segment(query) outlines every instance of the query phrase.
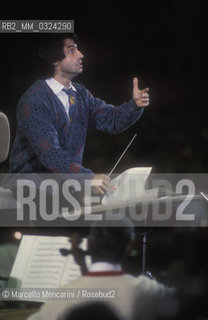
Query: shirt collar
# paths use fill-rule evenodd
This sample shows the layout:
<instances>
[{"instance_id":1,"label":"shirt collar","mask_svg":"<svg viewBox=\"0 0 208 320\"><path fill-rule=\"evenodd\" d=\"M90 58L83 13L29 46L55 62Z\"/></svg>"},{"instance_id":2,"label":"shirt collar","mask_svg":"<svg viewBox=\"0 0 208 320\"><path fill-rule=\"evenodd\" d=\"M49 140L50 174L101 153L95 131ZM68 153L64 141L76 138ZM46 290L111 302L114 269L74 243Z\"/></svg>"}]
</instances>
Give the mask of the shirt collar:
<instances>
[{"instance_id":1,"label":"shirt collar","mask_svg":"<svg viewBox=\"0 0 208 320\"><path fill-rule=\"evenodd\" d=\"M107 271L122 271L122 268L120 264L116 264L105 262L96 262L91 265L89 269L90 269L90 272L94 272Z\"/></svg>"},{"instance_id":2,"label":"shirt collar","mask_svg":"<svg viewBox=\"0 0 208 320\"><path fill-rule=\"evenodd\" d=\"M59 94L57 93L61 92L64 87L63 85L52 77L50 78L49 78L45 80L48 85L52 90L54 93L55 94ZM70 85L68 89L70 89L70 87L73 91L77 91L75 87L74 87L71 82Z\"/></svg>"}]
</instances>

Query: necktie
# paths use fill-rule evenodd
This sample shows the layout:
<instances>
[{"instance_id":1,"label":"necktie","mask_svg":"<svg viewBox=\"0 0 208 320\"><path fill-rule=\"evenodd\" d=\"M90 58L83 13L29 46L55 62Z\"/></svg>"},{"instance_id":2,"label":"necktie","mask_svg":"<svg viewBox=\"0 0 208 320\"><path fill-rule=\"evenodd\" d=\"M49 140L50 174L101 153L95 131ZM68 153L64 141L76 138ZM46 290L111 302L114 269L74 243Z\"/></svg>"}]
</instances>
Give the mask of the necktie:
<instances>
[{"instance_id":1,"label":"necktie","mask_svg":"<svg viewBox=\"0 0 208 320\"><path fill-rule=\"evenodd\" d=\"M75 95L72 89L70 88L71 89L67 89L63 88L62 90L68 95L69 109L68 113L70 122L73 120L75 111Z\"/></svg>"}]
</instances>

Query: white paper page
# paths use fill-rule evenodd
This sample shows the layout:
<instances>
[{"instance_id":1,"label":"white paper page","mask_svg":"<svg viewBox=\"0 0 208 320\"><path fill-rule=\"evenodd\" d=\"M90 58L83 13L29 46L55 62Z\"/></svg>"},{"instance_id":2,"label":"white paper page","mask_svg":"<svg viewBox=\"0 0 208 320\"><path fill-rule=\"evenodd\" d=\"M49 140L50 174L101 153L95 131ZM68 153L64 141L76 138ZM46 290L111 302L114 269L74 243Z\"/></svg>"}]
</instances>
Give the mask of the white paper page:
<instances>
[{"instance_id":1,"label":"white paper page","mask_svg":"<svg viewBox=\"0 0 208 320\"><path fill-rule=\"evenodd\" d=\"M117 189L112 194L108 194L104 196L102 200L102 204L115 203L121 202L122 201L126 201L138 199L143 195L145 194L145 184L150 173L152 169L151 167L136 167L127 170L111 181L113 185L115 185Z\"/></svg>"},{"instance_id":2,"label":"white paper page","mask_svg":"<svg viewBox=\"0 0 208 320\"><path fill-rule=\"evenodd\" d=\"M20 243L16 257L10 274L10 278L13 277L17 279L19 281L21 281L22 277L23 277L27 262L29 261L29 258L31 253L31 249L33 245L34 241L34 237L30 236L23 236Z\"/></svg>"},{"instance_id":3,"label":"white paper page","mask_svg":"<svg viewBox=\"0 0 208 320\"><path fill-rule=\"evenodd\" d=\"M66 262L69 257L72 265L71 267L73 271L73 279L80 276L80 270L79 266L75 263L74 259L70 258L71 256L65 257L61 255L59 250L62 248L70 249L71 245L68 237L59 237L37 236L23 236L17 256L13 267L11 273L10 277L21 279L21 288L56 288L60 286L60 280L63 274L65 267Z\"/></svg>"},{"instance_id":4,"label":"white paper page","mask_svg":"<svg viewBox=\"0 0 208 320\"><path fill-rule=\"evenodd\" d=\"M81 272L80 268L76 262L74 260L73 256L69 254L65 269L63 274L61 284L60 282L60 287L64 287L65 286L72 281L76 280L80 275L81 277ZM83 239L79 247L85 251L87 250L87 239ZM91 264L91 260L90 256L86 256L85 259L88 269Z\"/></svg>"}]
</instances>

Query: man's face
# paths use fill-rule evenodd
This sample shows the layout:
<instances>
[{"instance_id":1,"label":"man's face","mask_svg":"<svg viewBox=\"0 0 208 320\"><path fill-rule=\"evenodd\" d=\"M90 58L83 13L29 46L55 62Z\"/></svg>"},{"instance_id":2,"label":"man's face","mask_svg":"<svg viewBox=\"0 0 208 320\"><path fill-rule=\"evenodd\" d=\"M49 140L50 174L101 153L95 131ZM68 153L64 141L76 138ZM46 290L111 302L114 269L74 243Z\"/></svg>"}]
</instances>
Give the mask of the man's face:
<instances>
[{"instance_id":1,"label":"man's face","mask_svg":"<svg viewBox=\"0 0 208 320\"><path fill-rule=\"evenodd\" d=\"M63 51L64 49L65 58L58 62L54 63L55 69L55 74L59 74L60 76L65 77L69 79L71 79L83 72L82 60L84 56L83 55L77 48L77 46L72 39L68 38L64 40L64 46Z\"/></svg>"}]
</instances>

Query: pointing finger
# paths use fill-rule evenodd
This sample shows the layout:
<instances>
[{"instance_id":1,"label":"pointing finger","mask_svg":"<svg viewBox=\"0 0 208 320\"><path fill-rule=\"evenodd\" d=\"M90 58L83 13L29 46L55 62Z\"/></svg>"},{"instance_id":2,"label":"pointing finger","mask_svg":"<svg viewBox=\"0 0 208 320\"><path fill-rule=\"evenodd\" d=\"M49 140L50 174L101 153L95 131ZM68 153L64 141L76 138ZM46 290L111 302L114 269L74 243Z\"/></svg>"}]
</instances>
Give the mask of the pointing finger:
<instances>
[{"instance_id":1,"label":"pointing finger","mask_svg":"<svg viewBox=\"0 0 208 320\"><path fill-rule=\"evenodd\" d=\"M133 79L133 86L134 88L138 88L138 79L139 78L135 77Z\"/></svg>"}]
</instances>

